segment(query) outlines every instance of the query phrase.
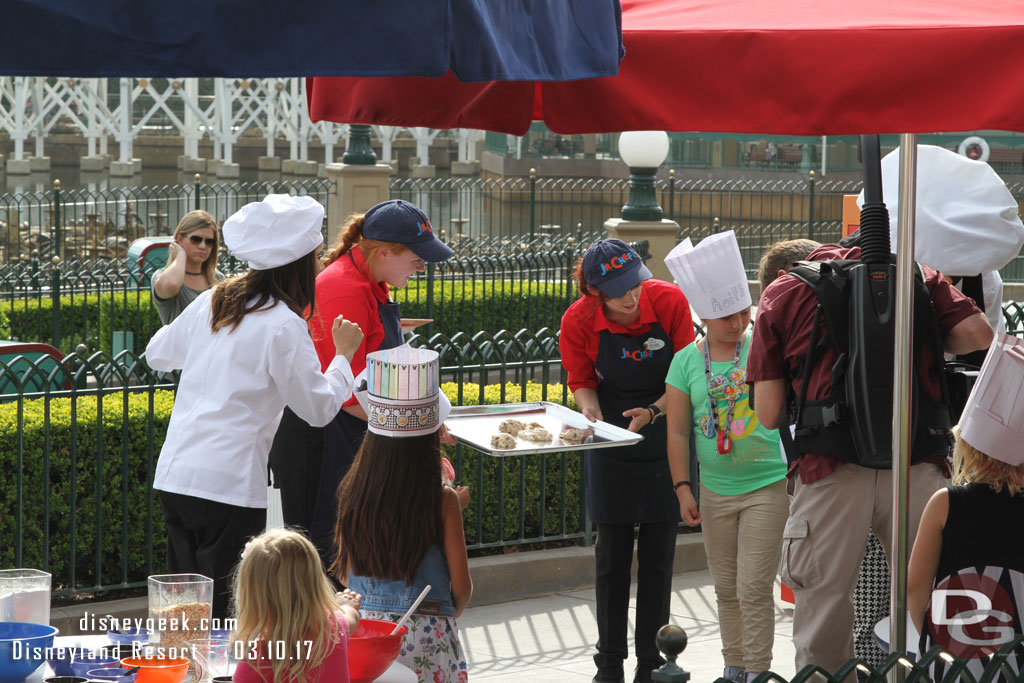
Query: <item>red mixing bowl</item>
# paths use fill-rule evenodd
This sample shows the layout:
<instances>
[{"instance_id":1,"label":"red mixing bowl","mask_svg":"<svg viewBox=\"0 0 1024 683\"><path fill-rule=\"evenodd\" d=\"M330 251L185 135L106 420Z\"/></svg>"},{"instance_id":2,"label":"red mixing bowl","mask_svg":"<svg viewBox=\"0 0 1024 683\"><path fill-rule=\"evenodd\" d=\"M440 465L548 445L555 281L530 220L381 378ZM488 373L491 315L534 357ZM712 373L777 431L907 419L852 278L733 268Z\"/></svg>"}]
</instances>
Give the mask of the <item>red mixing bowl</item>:
<instances>
[{"instance_id":1,"label":"red mixing bowl","mask_svg":"<svg viewBox=\"0 0 1024 683\"><path fill-rule=\"evenodd\" d=\"M395 626L394 622L368 619L361 619L357 628L350 636L348 647L349 670L351 683L368 683L376 679L387 670L396 659L400 651L403 637L409 630L407 626L403 626L396 635L390 635Z\"/></svg>"}]
</instances>

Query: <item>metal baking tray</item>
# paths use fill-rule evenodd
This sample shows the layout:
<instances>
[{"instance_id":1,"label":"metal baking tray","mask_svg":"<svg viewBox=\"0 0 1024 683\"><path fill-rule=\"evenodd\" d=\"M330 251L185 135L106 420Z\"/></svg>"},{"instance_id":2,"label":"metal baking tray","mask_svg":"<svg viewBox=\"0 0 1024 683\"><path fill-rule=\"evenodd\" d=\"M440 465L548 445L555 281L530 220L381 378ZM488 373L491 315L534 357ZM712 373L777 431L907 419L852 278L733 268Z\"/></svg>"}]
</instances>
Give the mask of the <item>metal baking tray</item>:
<instances>
[{"instance_id":1,"label":"metal baking tray","mask_svg":"<svg viewBox=\"0 0 1024 683\"><path fill-rule=\"evenodd\" d=\"M553 453L633 445L642 440L643 436L601 421L591 423L580 413L561 405L549 402L529 402L523 403L454 407L445 422L446 427L458 441L476 450L498 457L530 454ZM498 428L502 421L512 418L525 423L538 422L553 435L552 442L539 443L516 438L516 447L511 449L496 449L491 444L491 437L498 432ZM582 444L563 443L557 436L568 427L584 430L587 435Z\"/></svg>"}]
</instances>

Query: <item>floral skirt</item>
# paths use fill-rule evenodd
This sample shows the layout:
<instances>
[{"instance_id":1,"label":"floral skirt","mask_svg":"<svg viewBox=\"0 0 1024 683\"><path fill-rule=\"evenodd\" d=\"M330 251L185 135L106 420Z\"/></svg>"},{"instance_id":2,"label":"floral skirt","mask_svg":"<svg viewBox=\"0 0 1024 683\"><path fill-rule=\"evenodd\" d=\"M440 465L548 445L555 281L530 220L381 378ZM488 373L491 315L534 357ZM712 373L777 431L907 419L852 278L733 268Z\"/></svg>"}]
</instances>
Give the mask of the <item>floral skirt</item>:
<instances>
[{"instance_id":1,"label":"floral skirt","mask_svg":"<svg viewBox=\"0 0 1024 683\"><path fill-rule=\"evenodd\" d=\"M463 649L459 640L455 617L413 615L407 622L410 631L405 635L397 661L415 671L419 683L462 683L468 680L467 666ZM364 611L360 614L364 618L397 622L402 615L384 612Z\"/></svg>"}]
</instances>

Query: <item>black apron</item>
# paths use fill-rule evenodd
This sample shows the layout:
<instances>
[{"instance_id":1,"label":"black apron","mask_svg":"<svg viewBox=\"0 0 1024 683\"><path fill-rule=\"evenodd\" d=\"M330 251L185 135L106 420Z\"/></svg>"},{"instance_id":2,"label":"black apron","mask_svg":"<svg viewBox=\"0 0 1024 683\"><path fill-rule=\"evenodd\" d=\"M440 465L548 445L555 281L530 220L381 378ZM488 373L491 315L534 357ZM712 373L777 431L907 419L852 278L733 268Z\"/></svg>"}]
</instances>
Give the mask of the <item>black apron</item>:
<instances>
[{"instance_id":1,"label":"black apron","mask_svg":"<svg viewBox=\"0 0 1024 683\"><path fill-rule=\"evenodd\" d=\"M337 515L337 488L353 461L367 429L367 422L342 411L323 429L323 452L314 513L310 529L310 536L327 565L334 559L334 534ZM396 302L378 303L377 309L385 334L384 340L375 351L390 349L402 345L404 340L400 325L400 304Z\"/></svg>"},{"instance_id":2,"label":"black apron","mask_svg":"<svg viewBox=\"0 0 1024 683\"><path fill-rule=\"evenodd\" d=\"M663 418L640 429L644 439L635 445L586 451L585 461L588 512L592 521L598 524L679 521L679 505L673 489L667 457L667 420ZM595 367L600 378L597 393L604 421L623 428L628 426L630 418L621 416L624 410L651 405L665 393L665 382L674 352L672 342L659 323L654 323L648 332L635 337L612 333L605 329L601 333Z\"/></svg>"}]
</instances>

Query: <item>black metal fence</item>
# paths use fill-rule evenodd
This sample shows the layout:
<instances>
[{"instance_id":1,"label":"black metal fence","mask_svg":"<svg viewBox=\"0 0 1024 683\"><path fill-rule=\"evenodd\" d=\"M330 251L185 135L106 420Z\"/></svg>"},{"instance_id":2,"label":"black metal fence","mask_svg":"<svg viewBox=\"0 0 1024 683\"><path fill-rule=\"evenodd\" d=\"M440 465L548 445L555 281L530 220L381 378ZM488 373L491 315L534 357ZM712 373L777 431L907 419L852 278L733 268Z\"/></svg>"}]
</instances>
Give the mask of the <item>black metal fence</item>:
<instances>
[{"instance_id":1,"label":"black metal fence","mask_svg":"<svg viewBox=\"0 0 1024 683\"><path fill-rule=\"evenodd\" d=\"M27 262L34 251L42 261L57 255L65 261L123 257L132 239L170 234L183 214L202 207L221 221L245 203L271 192L309 193L327 206L336 188L331 180L313 178L299 181L207 184L63 191L56 187L48 192L0 195L0 263ZM619 215L628 198L628 180L622 179L531 177L393 179L390 196L411 201L423 207L444 239L455 246L462 242L510 251L522 244L522 250L564 246L571 237L579 244L586 235L605 234L604 222ZM677 180L673 172L656 182L658 200L665 211L665 217L680 223L679 236L697 239L724 229L735 229L751 275L762 250L778 238L808 237L824 242L837 240L841 233L843 195L859 193L861 182L806 177L782 180ZM1024 260L1018 254L1001 272L1007 282L1024 281ZM1013 183L1008 188L1019 201L1024 194L1024 185ZM328 215L326 225L332 225L344 217Z\"/></svg>"},{"instance_id":2,"label":"black metal fence","mask_svg":"<svg viewBox=\"0 0 1024 683\"><path fill-rule=\"evenodd\" d=\"M429 265L427 271L413 279L407 287L393 291L393 296L402 303L404 316L438 320L422 330L429 335L437 331L450 336L466 331L494 333L513 326L531 329L556 328L566 307L576 297L572 277L573 266L585 247L598 237L584 232L580 240L550 245L544 237L513 244L492 239L468 238L456 245L457 255L444 263ZM0 264L0 338L49 344L65 352L84 344L87 352L100 350L112 354L125 349L139 354L161 324L149 291L149 279L156 265L147 261L142 266L113 258L63 263L56 259L48 263L32 257L27 263ZM239 264L227 253L222 254L220 269L229 274L239 270ZM647 242L632 243L642 257L649 258Z\"/></svg>"},{"instance_id":3,"label":"black metal fence","mask_svg":"<svg viewBox=\"0 0 1024 683\"><path fill-rule=\"evenodd\" d=\"M292 181L205 184L201 183L162 186L62 190L58 180L51 191L0 195L0 263L28 262L34 255L44 261L58 255L65 261L81 261L124 258L131 242L137 238L172 234L181 217L192 210L203 209L221 222L246 203L258 200L271 193L307 194L326 205L333 183L325 179L312 178Z\"/></svg>"},{"instance_id":4,"label":"black metal fence","mask_svg":"<svg viewBox=\"0 0 1024 683\"><path fill-rule=\"evenodd\" d=\"M68 355L62 359L43 354L0 357L0 566L30 566L53 572L56 593L90 592L145 584L146 576L164 569L163 522L152 486L153 473L172 408L176 376L152 372L142 357L125 350L117 354ZM460 481L471 486L471 503L465 514L467 543L470 550L553 541L590 541L579 454L493 458L460 446L449 451ZM547 330L412 338L411 343L440 351L444 388L455 404L473 404L546 400L572 405L560 364L555 331Z\"/></svg>"}]
</instances>

